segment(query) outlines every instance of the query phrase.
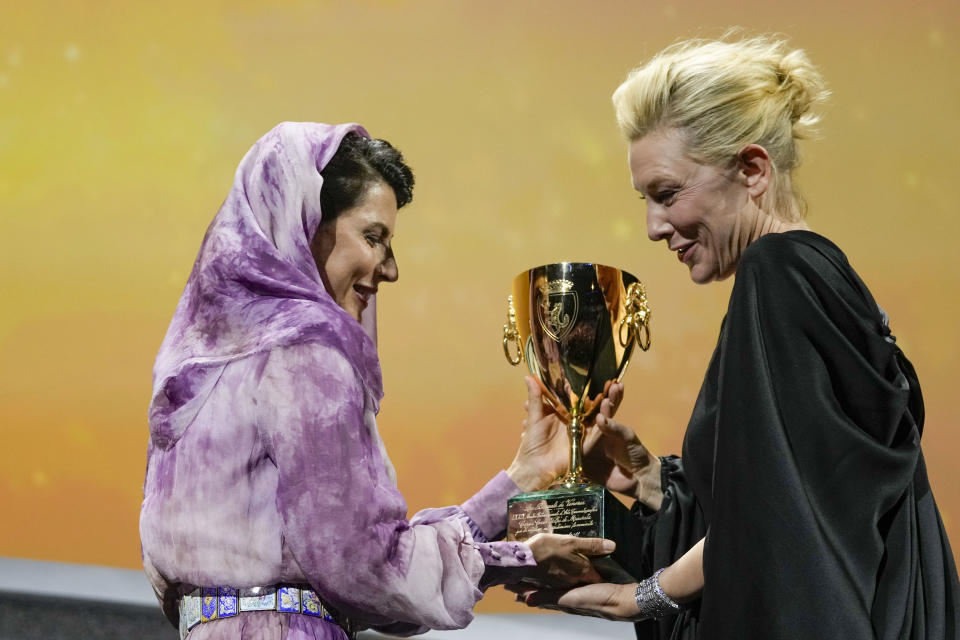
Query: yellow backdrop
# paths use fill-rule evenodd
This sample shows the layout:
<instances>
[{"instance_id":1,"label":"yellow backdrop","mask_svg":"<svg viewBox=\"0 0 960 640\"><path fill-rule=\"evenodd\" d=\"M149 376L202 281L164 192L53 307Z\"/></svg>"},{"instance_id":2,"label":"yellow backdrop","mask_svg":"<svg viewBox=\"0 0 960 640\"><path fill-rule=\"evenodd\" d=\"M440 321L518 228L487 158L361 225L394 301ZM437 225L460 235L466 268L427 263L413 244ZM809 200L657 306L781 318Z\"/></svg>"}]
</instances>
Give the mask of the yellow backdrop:
<instances>
[{"instance_id":1,"label":"yellow backdrop","mask_svg":"<svg viewBox=\"0 0 960 640\"><path fill-rule=\"evenodd\" d=\"M119 1L7 3L0 21L0 462L0 555L138 568L137 522L147 437L146 416L152 362L205 230L230 186L235 166L253 141L280 120L357 121L401 147L417 173L416 199L400 216L396 248L402 278L380 296L380 342L386 389L380 425L412 509L460 501L510 460L518 439L524 395L521 373L505 364L499 345L510 278L529 266L563 259L600 261L628 269L648 282L655 346L631 365L622 415L657 453L676 452L719 327L730 284L697 287L663 246L646 242L641 205L629 185L624 146L615 129L609 95L634 64L678 38L718 35L731 25L786 34L821 66L834 92L819 140L807 144L799 179L810 200L810 224L840 244L892 318L892 326L923 380L928 412L924 443L933 486L956 549L960 549L960 485L957 481L958 424L958 214L953 192L960 148L960 4L952 0L864 0L742 3L734 0L327 2L226 2L143 3ZM499 594L480 610L518 610Z\"/></svg>"}]
</instances>

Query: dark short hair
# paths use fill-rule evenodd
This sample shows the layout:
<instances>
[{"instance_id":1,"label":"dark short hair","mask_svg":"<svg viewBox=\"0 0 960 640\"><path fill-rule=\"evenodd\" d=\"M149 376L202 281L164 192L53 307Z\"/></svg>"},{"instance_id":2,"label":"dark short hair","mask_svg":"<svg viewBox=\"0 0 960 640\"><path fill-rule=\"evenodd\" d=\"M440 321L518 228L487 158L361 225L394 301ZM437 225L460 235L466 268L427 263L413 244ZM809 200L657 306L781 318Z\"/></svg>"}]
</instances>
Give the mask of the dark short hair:
<instances>
[{"instance_id":1,"label":"dark short hair","mask_svg":"<svg viewBox=\"0 0 960 640\"><path fill-rule=\"evenodd\" d=\"M320 196L323 221L328 222L333 220L343 211L358 205L371 185L377 182L385 182L393 189L399 209L411 201L414 182L412 170L405 163L401 152L385 140L368 138L352 132L345 136L333 157L320 172L323 179Z\"/></svg>"}]
</instances>

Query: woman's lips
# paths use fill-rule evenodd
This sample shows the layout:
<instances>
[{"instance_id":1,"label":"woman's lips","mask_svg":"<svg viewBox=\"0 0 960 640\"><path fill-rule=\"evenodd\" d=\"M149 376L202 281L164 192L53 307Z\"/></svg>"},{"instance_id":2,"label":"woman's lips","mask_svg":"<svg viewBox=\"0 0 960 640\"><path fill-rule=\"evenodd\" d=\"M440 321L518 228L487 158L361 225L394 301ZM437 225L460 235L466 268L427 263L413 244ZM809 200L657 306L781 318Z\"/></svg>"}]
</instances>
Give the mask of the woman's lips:
<instances>
[{"instance_id":1,"label":"woman's lips","mask_svg":"<svg viewBox=\"0 0 960 640\"><path fill-rule=\"evenodd\" d=\"M686 263L691 249L693 248L696 243L689 244L685 247L681 247L677 249L677 256L679 261Z\"/></svg>"},{"instance_id":2,"label":"woman's lips","mask_svg":"<svg viewBox=\"0 0 960 640\"><path fill-rule=\"evenodd\" d=\"M371 288L365 287L361 285L354 285L353 289L357 298L362 306L362 308L366 308L367 305L371 296L376 294L376 290Z\"/></svg>"}]
</instances>

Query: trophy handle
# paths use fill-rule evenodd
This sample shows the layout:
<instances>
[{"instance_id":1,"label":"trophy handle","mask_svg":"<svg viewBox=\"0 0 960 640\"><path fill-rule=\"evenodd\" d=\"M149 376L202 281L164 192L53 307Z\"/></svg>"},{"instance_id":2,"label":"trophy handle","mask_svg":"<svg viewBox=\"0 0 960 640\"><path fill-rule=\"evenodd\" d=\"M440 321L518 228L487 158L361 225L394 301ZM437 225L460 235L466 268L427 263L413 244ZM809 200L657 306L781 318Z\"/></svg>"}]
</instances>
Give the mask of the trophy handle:
<instances>
[{"instance_id":1,"label":"trophy handle","mask_svg":"<svg viewBox=\"0 0 960 640\"><path fill-rule=\"evenodd\" d=\"M516 323L516 314L513 303L513 297L511 294L508 298L507 322L503 328L503 346L504 354L509 363L514 366L518 365L523 359L523 351L521 345L520 335ZM512 341L516 346L516 356L512 356L510 352L510 344Z\"/></svg>"},{"instance_id":2,"label":"trophy handle","mask_svg":"<svg viewBox=\"0 0 960 640\"><path fill-rule=\"evenodd\" d=\"M621 346L626 348L631 340L635 339L641 350L645 351L649 350L651 340L649 324L652 313L647 304L645 286L639 282L631 283L627 290L625 305L625 315L619 326L619 338ZM628 335L624 337L625 327Z\"/></svg>"}]
</instances>

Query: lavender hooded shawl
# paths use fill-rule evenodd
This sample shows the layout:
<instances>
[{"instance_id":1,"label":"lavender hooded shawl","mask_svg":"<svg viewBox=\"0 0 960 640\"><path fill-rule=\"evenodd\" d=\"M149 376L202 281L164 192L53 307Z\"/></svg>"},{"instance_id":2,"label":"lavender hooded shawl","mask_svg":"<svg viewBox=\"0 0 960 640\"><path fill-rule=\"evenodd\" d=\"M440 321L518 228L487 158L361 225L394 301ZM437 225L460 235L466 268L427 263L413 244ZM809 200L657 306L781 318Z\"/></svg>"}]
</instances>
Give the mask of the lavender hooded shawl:
<instances>
[{"instance_id":1,"label":"lavender hooded shawl","mask_svg":"<svg viewBox=\"0 0 960 640\"><path fill-rule=\"evenodd\" d=\"M153 443L165 449L175 442L189 425L222 367L228 362L276 347L318 340L340 349L356 368L364 384L378 403L383 396L380 370L375 345L375 304L367 306L363 329L327 295L310 250L310 241L321 221L320 194L323 181L320 173L349 131L368 136L359 124L331 125L308 123L282 123L261 138L241 161L229 195L208 230L190 276L156 360L149 418Z\"/></svg>"},{"instance_id":2,"label":"lavender hooded shawl","mask_svg":"<svg viewBox=\"0 0 960 640\"><path fill-rule=\"evenodd\" d=\"M170 621L177 624L177 597L199 586L245 587L281 583L310 583L326 601L350 617L389 631L411 633L428 628L457 628L468 624L487 568L533 565L529 548L519 543L491 542L505 527L505 500L519 490L502 472L462 506L422 511L410 520L374 420L383 394L375 340L375 304L369 304L360 324L326 293L308 245L322 218L319 197L323 181L320 173L348 131L368 135L360 126L283 122L260 139L241 161L230 193L211 224L156 360L149 420L151 433L140 528L144 566ZM189 638L343 638L342 630L318 618L268 612L253 612L195 627Z\"/></svg>"}]
</instances>

